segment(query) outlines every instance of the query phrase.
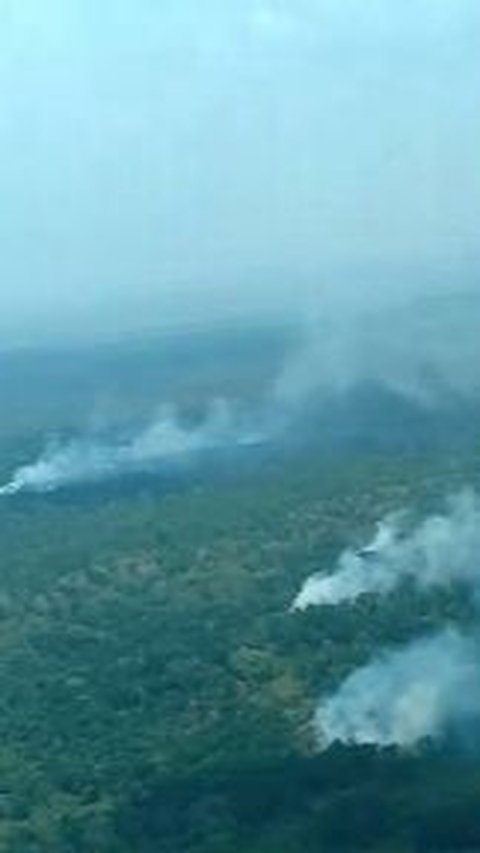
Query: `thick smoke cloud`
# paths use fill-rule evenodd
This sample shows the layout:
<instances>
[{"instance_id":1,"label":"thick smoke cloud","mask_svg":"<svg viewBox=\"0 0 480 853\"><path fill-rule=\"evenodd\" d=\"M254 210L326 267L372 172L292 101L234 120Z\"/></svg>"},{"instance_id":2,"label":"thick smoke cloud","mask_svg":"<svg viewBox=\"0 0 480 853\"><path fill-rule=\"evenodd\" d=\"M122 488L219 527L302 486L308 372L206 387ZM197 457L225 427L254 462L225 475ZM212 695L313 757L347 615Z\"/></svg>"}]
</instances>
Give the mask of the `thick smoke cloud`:
<instances>
[{"instance_id":1,"label":"thick smoke cloud","mask_svg":"<svg viewBox=\"0 0 480 853\"><path fill-rule=\"evenodd\" d=\"M26 491L40 492L51 491L63 486L97 481L132 473L154 470L166 462L181 462L205 451L224 448L257 444L263 440L259 429L239 423L227 404L220 400L212 405L203 422L195 428L188 428L180 423L174 409L163 409L155 420L132 437L122 442L112 443L78 439L64 444L49 446L36 462L21 467L15 472L11 480L0 489L0 495L6 496Z\"/></svg>"},{"instance_id":2,"label":"thick smoke cloud","mask_svg":"<svg viewBox=\"0 0 480 853\"><path fill-rule=\"evenodd\" d=\"M293 609L302 610L310 606L336 605L353 600L366 593L388 594L405 579L410 579L421 587L445 586L453 582L460 582L475 588L480 585L480 501L472 491L465 491L448 499L445 513L433 515L412 528L407 513L387 517L378 526L377 533L369 544L359 551L347 549L341 555L333 573L314 575L308 578L293 603Z\"/></svg>"},{"instance_id":3,"label":"thick smoke cloud","mask_svg":"<svg viewBox=\"0 0 480 853\"><path fill-rule=\"evenodd\" d=\"M407 749L426 739L438 739L453 732L462 735L480 721L480 650L477 640L451 627L434 636L418 638L400 650L381 652L375 659L351 673L334 693L323 698L316 711L314 725L320 747L325 748L336 741L352 744L398 745ZM471 491L466 490L448 499L445 512L432 515L415 525L407 512L389 516L380 522L372 542L358 552L348 548L341 556L333 574L308 578L291 609L304 609L311 605L340 605L354 600L364 593L388 594L407 577L421 587L446 586L454 582L464 583L475 596L480 584L480 499Z\"/></svg>"},{"instance_id":4,"label":"thick smoke cloud","mask_svg":"<svg viewBox=\"0 0 480 853\"><path fill-rule=\"evenodd\" d=\"M463 423L473 423L472 410L464 411L466 402L480 401L480 387L477 376L479 298L474 294L437 299L426 313L415 303L392 309L390 297L382 307L368 310L352 298L347 306L334 305L332 294L326 299L322 320L314 321L294 352L287 346L285 361L272 381L264 402L248 415L253 428L238 421L225 404L214 404L202 427L187 430L172 411L165 411L135 437L118 442L84 439L48 447L38 460L19 469L0 491L1 496L25 490L43 490L149 468L169 457L176 458L224 445L247 444L261 432L263 439L287 445L310 442L321 448L341 447L350 442L409 442L434 433L440 435L443 421L438 412L442 406L456 413L452 422L445 418L445 435L447 441L459 441ZM368 571L355 556L346 554L335 581L321 582L321 594L334 603L343 596L338 586L345 586L345 598L355 582L363 592L371 587L388 591L395 579L372 561ZM428 410L432 418L402 421L402 409L391 408L391 401L377 392L383 388L416 406L415 412ZM319 582L312 578L299 600L299 606L315 597ZM372 398L358 397L356 393L370 383L377 391ZM390 520L382 528L382 536L391 529Z\"/></svg>"},{"instance_id":5,"label":"thick smoke cloud","mask_svg":"<svg viewBox=\"0 0 480 853\"><path fill-rule=\"evenodd\" d=\"M404 649L381 654L377 659L355 671L345 680L336 693L322 701L315 714L315 728L319 744L323 749L336 741L353 744L397 745L408 748L427 738L439 738L450 729L463 726L480 717L480 668L478 664L478 649L474 641L451 629L435 636L416 640Z\"/></svg>"}]
</instances>

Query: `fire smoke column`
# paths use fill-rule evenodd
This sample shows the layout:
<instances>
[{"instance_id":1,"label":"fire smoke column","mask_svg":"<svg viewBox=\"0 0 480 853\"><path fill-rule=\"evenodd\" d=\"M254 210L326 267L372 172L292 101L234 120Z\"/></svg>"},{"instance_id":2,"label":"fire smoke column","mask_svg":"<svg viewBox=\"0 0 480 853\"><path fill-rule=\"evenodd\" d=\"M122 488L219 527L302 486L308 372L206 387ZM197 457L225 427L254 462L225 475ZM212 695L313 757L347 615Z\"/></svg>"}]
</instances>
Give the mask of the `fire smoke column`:
<instances>
[{"instance_id":1,"label":"fire smoke column","mask_svg":"<svg viewBox=\"0 0 480 853\"><path fill-rule=\"evenodd\" d=\"M341 554L335 571L329 574L315 574L308 578L292 604L292 610L303 610L310 606L337 605L345 601L352 601L367 592L380 592L385 594L393 589L397 582L397 577L389 561L389 555L397 535L399 517L390 516L378 525L376 534L370 543L359 551L348 549Z\"/></svg>"},{"instance_id":2,"label":"fire smoke column","mask_svg":"<svg viewBox=\"0 0 480 853\"><path fill-rule=\"evenodd\" d=\"M226 401L218 400L212 402L202 423L189 427L181 423L174 408L164 406L155 419L133 435L121 441L102 441L85 438L49 446L36 461L18 468L10 481L0 488L0 498L22 492L48 492L64 486L98 481L131 473L154 470L165 463L179 464L201 453L225 448L257 445L264 442L265 434L259 426L240 422Z\"/></svg>"},{"instance_id":3,"label":"fire smoke column","mask_svg":"<svg viewBox=\"0 0 480 853\"><path fill-rule=\"evenodd\" d=\"M348 744L376 744L380 746L393 745L408 748L427 738L438 738L450 727L463 726L480 717L480 670L478 662L478 648L473 640L452 629L448 629L435 636L416 640L403 649L380 654L375 660L353 672L333 695L326 698L320 703L315 716L315 729L319 744L324 749L337 740Z\"/></svg>"},{"instance_id":4,"label":"fire smoke column","mask_svg":"<svg viewBox=\"0 0 480 853\"><path fill-rule=\"evenodd\" d=\"M355 600L364 593L386 595L407 578L424 588L462 583L476 591L480 586L480 500L470 489L448 498L445 511L428 517L416 526L409 527L406 513L387 517L378 526L377 533L371 543L356 552L348 548L341 555L334 570L329 573L313 575L307 579L292 605L292 610L303 610L311 606L337 605Z\"/></svg>"}]
</instances>

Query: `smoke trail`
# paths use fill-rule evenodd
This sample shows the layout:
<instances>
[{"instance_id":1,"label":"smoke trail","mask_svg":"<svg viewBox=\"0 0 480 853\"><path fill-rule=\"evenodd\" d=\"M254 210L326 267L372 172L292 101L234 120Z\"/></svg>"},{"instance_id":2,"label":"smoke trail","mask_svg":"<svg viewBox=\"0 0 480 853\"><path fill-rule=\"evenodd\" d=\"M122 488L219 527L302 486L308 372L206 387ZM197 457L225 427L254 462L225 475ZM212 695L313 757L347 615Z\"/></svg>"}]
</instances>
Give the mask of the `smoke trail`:
<instances>
[{"instance_id":1,"label":"smoke trail","mask_svg":"<svg viewBox=\"0 0 480 853\"><path fill-rule=\"evenodd\" d=\"M334 694L323 701L318 708L315 717L315 730L320 745L323 749L336 741L352 744L398 745L402 747L410 747L427 738L438 738L449 730L480 718L480 672L476 643L456 631L450 629L430 638L417 640L402 650L382 654L374 661L352 673Z\"/></svg>"},{"instance_id":2,"label":"smoke trail","mask_svg":"<svg viewBox=\"0 0 480 853\"><path fill-rule=\"evenodd\" d=\"M389 594L404 578L410 578L421 587L444 586L456 581L475 587L480 584L480 502L473 492L465 491L450 498L445 513L431 516L409 531L407 514L402 514L388 517L379 524L377 534L369 545L359 551L348 549L340 556L336 569L330 574L316 574L307 579L292 605L292 609L302 610L310 606L333 605L354 600L365 593Z\"/></svg>"},{"instance_id":3,"label":"smoke trail","mask_svg":"<svg viewBox=\"0 0 480 853\"><path fill-rule=\"evenodd\" d=\"M170 409L163 409L154 421L127 441L116 443L104 443L86 440L74 440L62 445L51 445L34 463L20 467L9 482L0 488L0 496L6 496L25 491L43 492L53 490L66 485L96 481L123 474L150 470L168 461L180 462L204 451L225 447L257 444L263 440L259 430L239 425L225 401L217 401L211 408L202 424L195 428L189 429L179 423L174 411Z\"/></svg>"}]
</instances>

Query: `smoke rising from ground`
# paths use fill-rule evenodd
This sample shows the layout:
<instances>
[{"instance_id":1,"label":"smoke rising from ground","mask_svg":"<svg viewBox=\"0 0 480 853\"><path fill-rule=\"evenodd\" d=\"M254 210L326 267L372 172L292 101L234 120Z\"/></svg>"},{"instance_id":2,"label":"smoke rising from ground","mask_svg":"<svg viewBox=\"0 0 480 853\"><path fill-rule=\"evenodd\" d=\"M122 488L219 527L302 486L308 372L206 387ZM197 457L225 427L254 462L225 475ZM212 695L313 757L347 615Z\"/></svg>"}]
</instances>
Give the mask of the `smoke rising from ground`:
<instances>
[{"instance_id":1,"label":"smoke rising from ground","mask_svg":"<svg viewBox=\"0 0 480 853\"><path fill-rule=\"evenodd\" d=\"M456 442L463 433L469 438L468 423L474 423L470 409L464 410L464 402L480 399L480 389L475 366L478 362L478 321L480 300L472 293L440 298L429 303L428 310L421 311L416 301L393 309L390 300L369 307L352 298L344 305L326 298L321 320L314 321L294 352L288 347L276 377L272 377L264 401L249 415L250 423L260 424L263 437L286 445L311 442L322 449L366 442L421 442L426 436ZM225 444L248 443L249 432L224 406L224 414L213 411L200 428L191 430L180 425L174 412L164 412L138 435L119 442L84 439L49 447L36 462L22 467L0 491L4 495L26 490L42 490L148 468L170 456L176 458ZM387 588L392 581L379 567L370 567L367 583ZM380 388L417 407L403 419L404 409L393 406L390 398L377 394ZM350 589L349 574L367 574L350 559L341 577ZM367 387L375 389L371 396L356 396L356 392ZM305 593L307 600L318 584L312 581ZM333 583L332 599L334 603L340 577ZM448 415L443 421L439 413L443 405ZM422 419L426 409L433 416Z\"/></svg>"},{"instance_id":2,"label":"smoke rising from ground","mask_svg":"<svg viewBox=\"0 0 480 853\"><path fill-rule=\"evenodd\" d=\"M407 749L427 738L436 739L455 731L462 734L474 722L480 722L480 681L479 648L476 640L451 627L434 636L418 638L400 650L382 652L372 661L352 672L334 693L321 701L315 715L315 729L320 747L325 748L336 741L352 744L398 745ZM311 605L337 605L353 601L365 593L387 594L405 579L410 579L420 587L446 586L455 582L465 583L473 595L477 593L480 583L480 500L471 490L465 490L447 499L444 513L433 514L415 525L407 512L388 516L378 524L376 534L367 546L358 551L347 549L340 557L334 573L309 577L294 602L292 609L302 610Z\"/></svg>"},{"instance_id":3,"label":"smoke rising from ground","mask_svg":"<svg viewBox=\"0 0 480 853\"><path fill-rule=\"evenodd\" d=\"M325 748L336 741L352 744L396 745L408 748L425 739L441 737L448 729L463 725L480 716L480 669L478 663L478 650L474 641L451 629L432 637L416 640L402 650L380 654L377 659L353 672L334 694L322 701L315 714L315 728L320 747Z\"/></svg>"},{"instance_id":4,"label":"smoke rising from ground","mask_svg":"<svg viewBox=\"0 0 480 853\"><path fill-rule=\"evenodd\" d=\"M480 357L479 336L479 295L473 291L427 298L414 297L403 303L398 298L377 305L366 290L362 304L352 296L339 304L326 302L320 318L306 329L303 343L280 375L275 386L275 397L286 405L297 408L314 395L346 394L368 382L428 409L480 400L480 383L476 366Z\"/></svg>"},{"instance_id":5,"label":"smoke rising from ground","mask_svg":"<svg viewBox=\"0 0 480 853\"><path fill-rule=\"evenodd\" d=\"M444 586L454 582L461 582L476 588L480 583L480 500L472 491L464 491L448 499L445 513L430 516L411 529L407 513L389 516L378 525L377 533L369 544L359 551L347 549L341 555L333 573L314 575L307 579L292 605L293 609L302 610L310 606L336 605L355 600L364 593L387 594L408 577L421 587Z\"/></svg>"},{"instance_id":6,"label":"smoke rising from ground","mask_svg":"<svg viewBox=\"0 0 480 853\"><path fill-rule=\"evenodd\" d=\"M15 472L11 480L0 489L0 497L27 491L38 492L50 491L64 486L98 481L127 474L153 470L165 463L179 463L205 451L224 448L257 444L263 440L259 430L239 423L226 403L218 400L210 408L203 422L198 426L189 428L180 423L174 409L164 408L155 420L127 440L109 443L85 439L79 439L49 446L35 462L21 467Z\"/></svg>"}]
</instances>

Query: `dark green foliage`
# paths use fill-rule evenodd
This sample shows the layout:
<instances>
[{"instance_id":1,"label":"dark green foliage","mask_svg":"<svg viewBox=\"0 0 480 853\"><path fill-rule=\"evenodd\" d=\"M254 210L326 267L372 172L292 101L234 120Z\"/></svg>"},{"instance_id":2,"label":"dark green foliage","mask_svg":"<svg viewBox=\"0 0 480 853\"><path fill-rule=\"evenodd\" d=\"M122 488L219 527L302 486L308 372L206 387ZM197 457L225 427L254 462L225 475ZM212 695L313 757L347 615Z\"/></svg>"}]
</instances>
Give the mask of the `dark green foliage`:
<instances>
[{"instance_id":1,"label":"dark green foliage","mask_svg":"<svg viewBox=\"0 0 480 853\"><path fill-rule=\"evenodd\" d=\"M66 495L5 501L0 510L0 686L0 850L16 853L106 852L295 853L314 851L479 851L478 818L480 775L476 765L427 748L413 757L391 751L334 749L318 756L310 723L317 698L386 644L396 644L448 622L469 623L473 609L461 588L421 594L407 584L382 603L367 595L352 606L295 614L287 612L300 583L314 569L329 567L344 544L361 542L379 516L402 505L435 506L446 490L478 479L478 460L471 456L462 461L364 458L329 466L311 459L258 477L164 495L153 489L82 501Z\"/></svg>"}]
</instances>

